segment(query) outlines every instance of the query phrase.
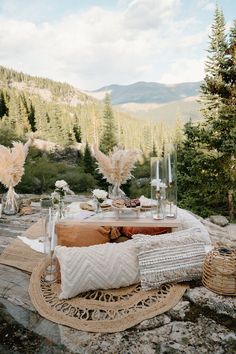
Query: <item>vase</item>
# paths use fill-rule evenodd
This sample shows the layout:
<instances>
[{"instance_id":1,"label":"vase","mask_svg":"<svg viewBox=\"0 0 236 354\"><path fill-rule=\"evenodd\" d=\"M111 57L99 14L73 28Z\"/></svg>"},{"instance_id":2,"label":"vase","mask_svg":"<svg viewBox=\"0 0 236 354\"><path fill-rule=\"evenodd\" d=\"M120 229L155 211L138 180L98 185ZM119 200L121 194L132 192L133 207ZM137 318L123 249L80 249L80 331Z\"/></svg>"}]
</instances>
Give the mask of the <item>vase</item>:
<instances>
[{"instance_id":1,"label":"vase","mask_svg":"<svg viewBox=\"0 0 236 354\"><path fill-rule=\"evenodd\" d=\"M114 200L117 199L121 198L125 196L125 193L120 189L120 185L119 183L115 183L114 185L109 186L109 198Z\"/></svg>"},{"instance_id":2,"label":"vase","mask_svg":"<svg viewBox=\"0 0 236 354\"><path fill-rule=\"evenodd\" d=\"M153 218L157 220L161 220L165 218L164 202L161 190L160 191L156 191L156 202L157 204L156 208L156 212L153 216Z\"/></svg>"},{"instance_id":3,"label":"vase","mask_svg":"<svg viewBox=\"0 0 236 354\"><path fill-rule=\"evenodd\" d=\"M58 205L59 217L59 219L61 219L65 217L65 205L63 197L62 199L61 197Z\"/></svg>"},{"instance_id":4,"label":"vase","mask_svg":"<svg viewBox=\"0 0 236 354\"><path fill-rule=\"evenodd\" d=\"M19 197L15 192L14 188L11 186L10 186L7 192L3 197L3 213L7 215L12 215L17 214L17 213L19 210Z\"/></svg>"}]
</instances>

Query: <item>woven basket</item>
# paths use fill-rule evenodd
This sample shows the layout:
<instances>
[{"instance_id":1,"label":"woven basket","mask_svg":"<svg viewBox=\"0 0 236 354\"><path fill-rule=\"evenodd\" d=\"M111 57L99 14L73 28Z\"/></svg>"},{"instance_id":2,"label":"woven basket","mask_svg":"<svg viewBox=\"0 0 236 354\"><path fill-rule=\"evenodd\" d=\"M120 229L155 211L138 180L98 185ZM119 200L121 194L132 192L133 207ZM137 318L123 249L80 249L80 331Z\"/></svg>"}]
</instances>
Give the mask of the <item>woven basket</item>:
<instances>
[{"instance_id":1,"label":"woven basket","mask_svg":"<svg viewBox=\"0 0 236 354\"><path fill-rule=\"evenodd\" d=\"M217 247L208 253L205 259L203 270L203 276L202 281L204 286L209 289L218 294L223 295L236 296L236 248L228 247L222 247Z\"/></svg>"}]
</instances>

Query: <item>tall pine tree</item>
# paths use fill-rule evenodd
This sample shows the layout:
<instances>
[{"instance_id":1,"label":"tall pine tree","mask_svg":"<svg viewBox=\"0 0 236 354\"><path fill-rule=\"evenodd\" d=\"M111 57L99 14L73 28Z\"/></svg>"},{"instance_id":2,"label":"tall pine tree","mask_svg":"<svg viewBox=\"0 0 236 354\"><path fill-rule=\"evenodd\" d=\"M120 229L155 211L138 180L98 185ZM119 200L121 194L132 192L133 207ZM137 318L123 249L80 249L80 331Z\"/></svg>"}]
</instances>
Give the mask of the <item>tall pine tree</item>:
<instances>
[{"instance_id":1,"label":"tall pine tree","mask_svg":"<svg viewBox=\"0 0 236 354\"><path fill-rule=\"evenodd\" d=\"M218 166L218 171L216 170L215 178L218 179L219 187L222 183L222 171L223 171L228 203L229 216L233 218L235 213L234 206L234 196L236 187L233 172L235 165L236 139L236 104L235 106L236 88L235 63L231 49L235 47L235 29L231 31L231 36L228 44L225 33L225 23L222 11L217 6L212 27L212 34L210 37L209 53L205 68L206 74L204 81L201 87L201 100L204 105L202 112L206 120L202 142L205 143L209 153L215 156L216 162L215 166Z\"/></svg>"},{"instance_id":2,"label":"tall pine tree","mask_svg":"<svg viewBox=\"0 0 236 354\"><path fill-rule=\"evenodd\" d=\"M105 98L105 102L103 120L103 132L100 141L100 150L106 154L107 154L114 149L113 148L117 145L116 128L112 109L110 96L107 94Z\"/></svg>"},{"instance_id":3,"label":"tall pine tree","mask_svg":"<svg viewBox=\"0 0 236 354\"><path fill-rule=\"evenodd\" d=\"M218 7L216 7L210 40L207 59L205 69L206 74L201 89L201 96L202 112L205 119L202 124L194 125L190 123L185 126L185 140L179 148L178 155L178 170L179 176L178 183L179 201L181 206L189 208L203 216L206 216L210 213L224 213L229 215L232 220L234 217L235 211L234 207L235 203L236 177L235 155L236 149L236 115L235 60L234 54L235 42L235 23L228 41L225 32L225 25L223 13Z\"/></svg>"}]
</instances>

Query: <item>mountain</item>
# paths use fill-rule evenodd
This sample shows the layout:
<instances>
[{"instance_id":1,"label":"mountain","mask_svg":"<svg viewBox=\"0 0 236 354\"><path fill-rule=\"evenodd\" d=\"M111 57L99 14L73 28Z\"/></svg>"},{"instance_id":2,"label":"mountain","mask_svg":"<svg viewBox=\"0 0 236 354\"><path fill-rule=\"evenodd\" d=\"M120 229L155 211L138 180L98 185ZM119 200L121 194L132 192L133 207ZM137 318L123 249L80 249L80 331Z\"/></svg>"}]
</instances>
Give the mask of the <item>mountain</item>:
<instances>
[{"instance_id":1,"label":"mountain","mask_svg":"<svg viewBox=\"0 0 236 354\"><path fill-rule=\"evenodd\" d=\"M96 90L89 93L98 99L104 96L106 92L110 93L112 98L112 104L117 105L128 103L151 103L162 104L175 101L184 99L188 97L198 96L201 82L189 82L170 85L153 82L138 82L128 85L110 85Z\"/></svg>"},{"instance_id":2,"label":"mountain","mask_svg":"<svg viewBox=\"0 0 236 354\"><path fill-rule=\"evenodd\" d=\"M121 112L125 112L137 118L153 121L157 123L164 123L169 126L174 126L177 116L181 118L182 124L186 123L190 118L194 121L203 119L200 110L200 106L198 102L201 82L189 82L170 85L151 82L138 82L130 85L110 85L87 93L100 100L104 98L106 93L111 94L112 102L117 110Z\"/></svg>"}]
</instances>

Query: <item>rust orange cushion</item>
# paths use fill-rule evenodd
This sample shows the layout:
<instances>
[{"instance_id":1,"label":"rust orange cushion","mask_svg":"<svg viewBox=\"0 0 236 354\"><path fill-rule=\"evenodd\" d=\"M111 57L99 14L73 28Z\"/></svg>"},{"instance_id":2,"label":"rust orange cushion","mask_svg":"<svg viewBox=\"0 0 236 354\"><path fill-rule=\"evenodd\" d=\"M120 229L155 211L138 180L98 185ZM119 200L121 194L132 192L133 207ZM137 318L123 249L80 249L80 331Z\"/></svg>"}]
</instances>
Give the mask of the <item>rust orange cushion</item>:
<instances>
[{"instance_id":1,"label":"rust orange cushion","mask_svg":"<svg viewBox=\"0 0 236 354\"><path fill-rule=\"evenodd\" d=\"M70 220L62 221L56 224L55 229L57 236L57 244L62 246L73 247L81 247L90 246L98 244L102 244L110 242L111 227L96 226L89 224L84 224Z\"/></svg>"},{"instance_id":2,"label":"rust orange cushion","mask_svg":"<svg viewBox=\"0 0 236 354\"><path fill-rule=\"evenodd\" d=\"M120 230L121 234L126 236L127 237L131 238L134 234L154 235L156 235L163 234L171 232L171 228L165 227L122 227Z\"/></svg>"}]
</instances>

